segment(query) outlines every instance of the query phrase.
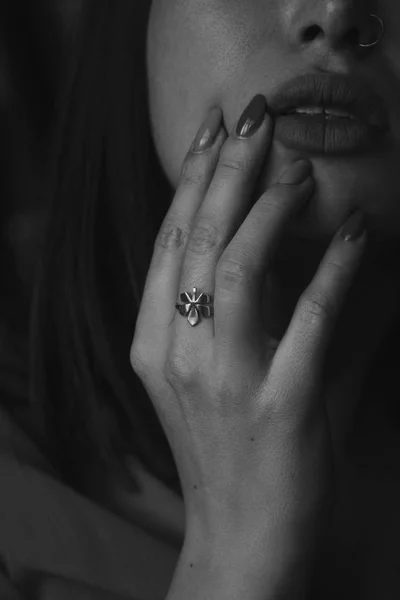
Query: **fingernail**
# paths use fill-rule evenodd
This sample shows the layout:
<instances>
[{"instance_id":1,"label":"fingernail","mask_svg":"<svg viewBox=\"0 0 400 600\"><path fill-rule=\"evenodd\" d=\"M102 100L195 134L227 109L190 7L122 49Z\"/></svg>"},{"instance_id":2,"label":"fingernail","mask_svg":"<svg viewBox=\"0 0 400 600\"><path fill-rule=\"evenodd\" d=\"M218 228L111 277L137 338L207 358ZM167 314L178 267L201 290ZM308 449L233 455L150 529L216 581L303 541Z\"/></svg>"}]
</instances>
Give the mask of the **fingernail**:
<instances>
[{"instance_id":1,"label":"fingernail","mask_svg":"<svg viewBox=\"0 0 400 600\"><path fill-rule=\"evenodd\" d=\"M299 184L303 182L311 173L312 167L312 163L308 160L302 159L297 161L290 165L281 178L279 183L288 184Z\"/></svg>"},{"instance_id":2,"label":"fingernail","mask_svg":"<svg viewBox=\"0 0 400 600\"><path fill-rule=\"evenodd\" d=\"M202 153L213 145L218 135L221 125L221 120L222 112L220 108L217 107L210 110L205 120L201 126L197 134L192 147L192 152L196 154Z\"/></svg>"},{"instance_id":3,"label":"fingernail","mask_svg":"<svg viewBox=\"0 0 400 600\"><path fill-rule=\"evenodd\" d=\"M260 127L264 120L267 107L267 103L265 97L259 94L254 97L241 116L238 122L236 130L236 136L241 139L248 139L254 135Z\"/></svg>"},{"instance_id":4,"label":"fingernail","mask_svg":"<svg viewBox=\"0 0 400 600\"><path fill-rule=\"evenodd\" d=\"M364 214L360 209L357 209L348 219L341 229L340 235L342 239L346 242L351 242L356 240L360 238L366 229L366 225L365 221Z\"/></svg>"}]
</instances>

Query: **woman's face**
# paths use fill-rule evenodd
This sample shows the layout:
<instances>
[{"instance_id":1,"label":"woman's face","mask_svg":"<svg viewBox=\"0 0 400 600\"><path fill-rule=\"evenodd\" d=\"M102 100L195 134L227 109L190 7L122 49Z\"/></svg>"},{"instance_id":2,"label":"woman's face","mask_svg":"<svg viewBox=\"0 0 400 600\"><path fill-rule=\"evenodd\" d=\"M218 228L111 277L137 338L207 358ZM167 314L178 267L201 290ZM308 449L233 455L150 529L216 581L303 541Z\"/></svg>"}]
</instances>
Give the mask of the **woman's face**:
<instances>
[{"instance_id":1,"label":"woman's face","mask_svg":"<svg viewBox=\"0 0 400 600\"><path fill-rule=\"evenodd\" d=\"M289 228L290 235L307 243L327 245L352 208L358 206L364 209L369 222L384 243L400 241L400 3L393 0L377 0L372 8L366 0L153 0L148 31L148 67L150 111L155 144L163 168L172 186L176 189L183 160L197 131L209 108L216 105L222 108L225 128L228 132L232 130L245 107L256 94L263 94L268 101L280 85L299 75L308 73L347 74L370 85L381 96L389 114L390 130L373 150L361 151L351 155L330 155L290 149L275 139L257 188L258 197L279 174L286 163L301 156L307 156L313 161L316 190L305 217L293 221ZM351 34L355 27L363 40L374 40L381 30L378 21L368 15L373 11L385 23L385 34L379 45L361 51Z\"/></svg>"}]
</instances>

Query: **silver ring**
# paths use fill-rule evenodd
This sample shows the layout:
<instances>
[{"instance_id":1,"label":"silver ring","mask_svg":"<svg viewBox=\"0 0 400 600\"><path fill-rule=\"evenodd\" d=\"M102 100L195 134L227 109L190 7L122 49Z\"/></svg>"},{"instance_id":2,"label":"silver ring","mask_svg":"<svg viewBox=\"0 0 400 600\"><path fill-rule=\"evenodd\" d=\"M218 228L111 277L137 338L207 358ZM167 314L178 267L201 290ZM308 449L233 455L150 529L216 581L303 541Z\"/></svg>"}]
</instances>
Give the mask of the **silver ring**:
<instances>
[{"instance_id":1,"label":"silver ring","mask_svg":"<svg viewBox=\"0 0 400 600\"><path fill-rule=\"evenodd\" d=\"M213 299L211 295L203 293L197 294L197 288L193 287L193 293L185 292L180 295L180 299L183 304L176 304L175 307L182 316L186 316L189 323L194 328L200 321L200 315L207 318L214 315Z\"/></svg>"},{"instance_id":2,"label":"silver ring","mask_svg":"<svg viewBox=\"0 0 400 600\"><path fill-rule=\"evenodd\" d=\"M385 27L383 21L376 15L371 13L369 16L376 18L380 22L381 26L381 34L379 38L375 41L371 43L367 44L360 43L357 45L364 48L368 47L372 47L378 44L381 40L385 32Z\"/></svg>"}]
</instances>

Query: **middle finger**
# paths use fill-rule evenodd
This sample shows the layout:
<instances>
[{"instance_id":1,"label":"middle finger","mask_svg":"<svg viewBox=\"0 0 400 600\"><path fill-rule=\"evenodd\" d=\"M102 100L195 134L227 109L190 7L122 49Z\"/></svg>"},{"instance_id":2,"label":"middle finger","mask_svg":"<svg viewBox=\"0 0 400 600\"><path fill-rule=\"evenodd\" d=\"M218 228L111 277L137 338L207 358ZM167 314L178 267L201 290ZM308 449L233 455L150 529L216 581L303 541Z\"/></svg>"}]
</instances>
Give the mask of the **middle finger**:
<instances>
[{"instance_id":1,"label":"middle finger","mask_svg":"<svg viewBox=\"0 0 400 600\"><path fill-rule=\"evenodd\" d=\"M254 98L242 115L237 125L231 133L221 150L218 163L204 200L194 220L187 244L182 266L179 293L191 292L194 287L204 293L214 295L216 266L225 249L245 218L256 181L271 145L273 134L273 121L266 111L267 105L264 96L259 95ZM175 321L175 339L182 341L188 334L188 323L178 316ZM206 319L201 326L206 337L214 334L214 323L212 319ZM198 331L195 339L199 338Z\"/></svg>"}]
</instances>

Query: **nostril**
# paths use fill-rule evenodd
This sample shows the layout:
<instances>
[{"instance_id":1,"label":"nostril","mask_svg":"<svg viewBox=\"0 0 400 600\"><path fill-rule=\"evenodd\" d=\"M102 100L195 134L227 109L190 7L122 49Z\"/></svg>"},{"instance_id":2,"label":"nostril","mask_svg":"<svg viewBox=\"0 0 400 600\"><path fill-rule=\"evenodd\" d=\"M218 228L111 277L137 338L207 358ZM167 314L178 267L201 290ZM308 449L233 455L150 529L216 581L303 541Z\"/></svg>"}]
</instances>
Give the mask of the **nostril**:
<instances>
[{"instance_id":1,"label":"nostril","mask_svg":"<svg viewBox=\"0 0 400 600\"><path fill-rule=\"evenodd\" d=\"M318 35L322 30L318 25L313 25L309 27L308 27L303 37L305 42L313 41Z\"/></svg>"},{"instance_id":2,"label":"nostril","mask_svg":"<svg viewBox=\"0 0 400 600\"><path fill-rule=\"evenodd\" d=\"M324 31L323 28L318 25L312 25L307 27L304 33L303 38L303 42L312 42L316 38L322 33L323 35ZM361 34L357 27L352 27L346 35L349 44L353 45L357 45L360 40Z\"/></svg>"}]
</instances>

